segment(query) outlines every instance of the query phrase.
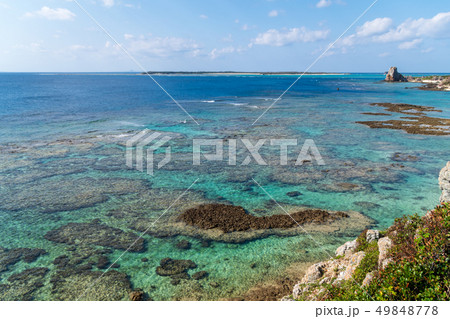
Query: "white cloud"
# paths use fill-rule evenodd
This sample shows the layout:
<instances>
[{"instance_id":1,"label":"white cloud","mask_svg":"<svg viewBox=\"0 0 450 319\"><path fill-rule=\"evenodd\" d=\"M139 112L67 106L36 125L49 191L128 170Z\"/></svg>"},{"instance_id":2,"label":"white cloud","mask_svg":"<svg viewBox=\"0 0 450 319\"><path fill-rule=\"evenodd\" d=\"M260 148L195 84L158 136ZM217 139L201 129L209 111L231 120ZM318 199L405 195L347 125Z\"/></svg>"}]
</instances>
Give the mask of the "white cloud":
<instances>
[{"instance_id":1,"label":"white cloud","mask_svg":"<svg viewBox=\"0 0 450 319\"><path fill-rule=\"evenodd\" d=\"M115 2L114 0L101 0L104 6L106 7L110 7L114 6Z\"/></svg>"},{"instance_id":2,"label":"white cloud","mask_svg":"<svg viewBox=\"0 0 450 319\"><path fill-rule=\"evenodd\" d=\"M330 6L332 3L332 1L330 0L320 0L316 5L317 8L322 8Z\"/></svg>"},{"instance_id":3,"label":"white cloud","mask_svg":"<svg viewBox=\"0 0 450 319\"><path fill-rule=\"evenodd\" d=\"M30 12L25 14L25 17L40 17L45 18L49 20L73 20L76 15L69 10L67 9L61 8L53 9L46 6L44 6L39 10L34 12Z\"/></svg>"},{"instance_id":4,"label":"white cloud","mask_svg":"<svg viewBox=\"0 0 450 319\"><path fill-rule=\"evenodd\" d=\"M356 35L359 37L367 37L383 33L385 32L392 26L393 22L391 18L378 18L371 21L368 21L358 28L357 31Z\"/></svg>"},{"instance_id":5,"label":"white cloud","mask_svg":"<svg viewBox=\"0 0 450 319\"><path fill-rule=\"evenodd\" d=\"M173 37L152 37L148 38L141 36L137 39L129 39L125 46L130 52L138 53L143 54L161 57L167 57L172 56L178 54L188 54L192 56L197 56L200 52L200 46L194 41L190 39L179 38Z\"/></svg>"},{"instance_id":6,"label":"white cloud","mask_svg":"<svg viewBox=\"0 0 450 319\"><path fill-rule=\"evenodd\" d=\"M126 40L130 40L135 38L135 36L131 34L124 34L124 39Z\"/></svg>"},{"instance_id":7,"label":"white cloud","mask_svg":"<svg viewBox=\"0 0 450 319\"><path fill-rule=\"evenodd\" d=\"M277 17L279 15L279 11L275 10L273 10L269 12L268 15L270 17Z\"/></svg>"},{"instance_id":8,"label":"white cloud","mask_svg":"<svg viewBox=\"0 0 450 319\"><path fill-rule=\"evenodd\" d=\"M421 39L415 39L415 40L404 42L400 44L399 44L398 48L402 50L407 50L415 48L424 40Z\"/></svg>"},{"instance_id":9,"label":"white cloud","mask_svg":"<svg viewBox=\"0 0 450 319\"><path fill-rule=\"evenodd\" d=\"M68 48L72 51L92 51L95 49L91 46L88 46L77 44L73 45L72 45Z\"/></svg>"},{"instance_id":10,"label":"white cloud","mask_svg":"<svg viewBox=\"0 0 450 319\"><path fill-rule=\"evenodd\" d=\"M213 49L209 54L209 55L211 59L215 59L222 55L227 54L229 54L237 52L242 52L242 49L238 49L232 46L231 46L220 49L216 49L218 48Z\"/></svg>"},{"instance_id":11,"label":"white cloud","mask_svg":"<svg viewBox=\"0 0 450 319\"><path fill-rule=\"evenodd\" d=\"M450 12L442 12L429 19L421 18L415 20L413 19L409 19L404 22L394 29L392 29L388 32L377 37L375 40L381 42L390 42L403 41L421 37L450 37Z\"/></svg>"},{"instance_id":12,"label":"white cloud","mask_svg":"<svg viewBox=\"0 0 450 319\"><path fill-rule=\"evenodd\" d=\"M344 47L353 46L357 41L362 43L367 42L370 38L383 33L389 30L393 23L392 19L388 18L378 18L366 22L361 26L357 28L357 32L341 39L337 44L337 46Z\"/></svg>"},{"instance_id":13,"label":"white cloud","mask_svg":"<svg viewBox=\"0 0 450 319\"><path fill-rule=\"evenodd\" d=\"M202 19L208 19L208 16L203 14L201 14L200 17Z\"/></svg>"},{"instance_id":14,"label":"white cloud","mask_svg":"<svg viewBox=\"0 0 450 319\"><path fill-rule=\"evenodd\" d=\"M250 46L255 45L283 46L298 42L312 42L325 39L329 35L329 30L309 30L304 27L297 28L285 29L280 31L275 29L270 29L264 33L260 33L256 38L252 40Z\"/></svg>"},{"instance_id":15,"label":"white cloud","mask_svg":"<svg viewBox=\"0 0 450 319\"><path fill-rule=\"evenodd\" d=\"M348 47L359 44L374 42L383 43L398 42L398 49L406 50L415 48L427 38L450 38L450 12L442 12L429 19L424 18L414 19L408 19L397 26L393 26L393 22L391 18L379 18L369 21L358 27L355 33L340 40L336 45L342 47Z\"/></svg>"}]
</instances>

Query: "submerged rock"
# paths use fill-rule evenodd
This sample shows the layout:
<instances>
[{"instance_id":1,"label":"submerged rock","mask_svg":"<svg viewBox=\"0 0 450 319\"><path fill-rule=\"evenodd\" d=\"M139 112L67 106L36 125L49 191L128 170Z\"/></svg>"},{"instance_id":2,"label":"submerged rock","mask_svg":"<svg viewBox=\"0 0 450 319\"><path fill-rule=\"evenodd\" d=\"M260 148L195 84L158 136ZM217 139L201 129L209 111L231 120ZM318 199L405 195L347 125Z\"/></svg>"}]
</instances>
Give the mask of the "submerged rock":
<instances>
[{"instance_id":1,"label":"submerged rock","mask_svg":"<svg viewBox=\"0 0 450 319\"><path fill-rule=\"evenodd\" d=\"M323 223L342 218L348 217L347 213L339 212L332 214L323 210L316 210L312 209L296 212L289 215L286 214L258 217L248 214L242 207L222 204L206 204L187 210L179 216L179 219L189 225L204 229L212 229L217 228L226 233L240 231L255 230L259 229L292 228L305 223Z\"/></svg>"},{"instance_id":2,"label":"submerged rock","mask_svg":"<svg viewBox=\"0 0 450 319\"><path fill-rule=\"evenodd\" d=\"M304 194L300 193L302 192L297 191L294 191L286 193L287 196L292 197L298 197Z\"/></svg>"},{"instance_id":3,"label":"submerged rock","mask_svg":"<svg viewBox=\"0 0 450 319\"><path fill-rule=\"evenodd\" d=\"M55 300L77 300L104 301L111 301L128 300L131 292L131 284L126 274L119 272L115 270L111 270L105 273L101 272L85 271L75 271L75 269L65 269L57 272L51 279L52 285L52 295Z\"/></svg>"},{"instance_id":4,"label":"submerged rock","mask_svg":"<svg viewBox=\"0 0 450 319\"><path fill-rule=\"evenodd\" d=\"M96 265L98 267L96 268L103 269L107 269L109 264L110 264L109 259L105 256L100 256Z\"/></svg>"},{"instance_id":5,"label":"submerged rock","mask_svg":"<svg viewBox=\"0 0 450 319\"><path fill-rule=\"evenodd\" d=\"M373 103L370 105L383 107L388 111L408 115L395 120L365 121L358 121L355 123L366 125L371 128L382 128L396 130L402 130L410 134L434 135L435 136L450 135L450 119L444 118L433 117L426 115L426 112L443 112L433 107L406 104L380 103Z\"/></svg>"},{"instance_id":6,"label":"submerged rock","mask_svg":"<svg viewBox=\"0 0 450 319\"><path fill-rule=\"evenodd\" d=\"M139 192L148 189L148 184L142 181L116 178L104 178L96 179L88 177L75 179L65 175L65 178L56 182L51 179L44 179L28 183L26 188L21 184L8 187L5 192L0 193L0 208L5 210L16 211L26 209L32 209L41 212L51 213L65 211L70 211L93 206L106 201L112 195L120 195Z\"/></svg>"},{"instance_id":7,"label":"submerged rock","mask_svg":"<svg viewBox=\"0 0 450 319\"><path fill-rule=\"evenodd\" d=\"M40 267L38 268L34 268L28 269L16 274L11 275L8 279L8 282L5 284L0 284L0 300L5 301L28 301L35 300L35 294L40 288L44 286L44 279L49 270L48 268Z\"/></svg>"},{"instance_id":8,"label":"submerged rock","mask_svg":"<svg viewBox=\"0 0 450 319\"><path fill-rule=\"evenodd\" d=\"M140 252L145 250L145 242L143 238L139 238L136 234L129 232L124 232L123 230L115 228L96 222L92 222L90 223L70 223L59 228L48 232L44 237L48 240L59 243L63 243L71 245L78 244L90 244L124 250L128 249L133 252Z\"/></svg>"},{"instance_id":9,"label":"submerged rock","mask_svg":"<svg viewBox=\"0 0 450 319\"><path fill-rule=\"evenodd\" d=\"M211 246L211 244L209 240L208 240L202 240L200 244L202 246L200 247L207 248Z\"/></svg>"},{"instance_id":10,"label":"submerged rock","mask_svg":"<svg viewBox=\"0 0 450 319\"><path fill-rule=\"evenodd\" d=\"M420 159L417 156L413 155L396 152L391 157L391 158L393 161L404 162L416 162Z\"/></svg>"},{"instance_id":11,"label":"submerged rock","mask_svg":"<svg viewBox=\"0 0 450 319\"><path fill-rule=\"evenodd\" d=\"M190 269L195 269L197 266L193 261L189 260L176 260L169 258L165 258L160 261L160 265L156 269L156 273L160 276L169 276L174 277L180 279L189 279L189 275L186 273Z\"/></svg>"},{"instance_id":12,"label":"submerged rock","mask_svg":"<svg viewBox=\"0 0 450 319\"><path fill-rule=\"evenodd\" d=\"M381 207L381 205L375 203L364 201L358 201L354 202L354 204L367 209L375 209Z\"/></svg>"},{"instance_id":13,"label":"submerged rock","mask_svg":"<svg viewBox=\"0 0 450 319\"><path fill-rule=\"evenodd\" d=\"M242 298L237 300L254 301L274 301L278 300L291 291L291 287L296 283L292 278L286 277L287 278L282 278L273 282L259 284L249 290Z\"/></svg>"},{"instance_id":14,"label":"submerged rock","mask_svg":"<svg viewBox=\"0 0 450 319\"><path fill-rule=\"evenodd\" d=\"M192 276L193 279L196 280L200 280L205 278L209 276L208 272L204 271L201 271L194 273Z\"/></svg>"},{"instance_id":15,"label":"submerged rock","mask_svg":"<svg viewBox=\"0 0 450 319\"><path fill-rule=\"evenodd\" d=\"M145 295L143 291L141 290L137 290L133 291L129 294L130 300L131 301L144 301L145 297Z\"/></svg>"},{"instance_id":16,"label":"submerged rock","mask_svg":"<svg viewBox=\"0 0 450 319\"><path fill-rule=\"evenodd\" d=\"M366 188L365 186L357 184L344 182L337 182L339 183L331 184L318 184L317 186L321 189L326 190L324 191L339 192L356 192L365 190Z\"/></svg>"},{"instance_id":17,"label":"submerged rock","mask_svg":"<svg viewBox=\"0 0 450 319\"><path fill-rule=\"evenodd\" d=\"M0 247L0 273L9 269L9 267L17 263L21 260L28 263L34 262L37 258L47 253L44 249L30 248L18 248L8 249Z\"/></svg>"},{"instance_id":18,"label":"submerged rock","mask_svg":"<svg viewBox=\"0 0 450 319\"><path fill-rule=\"evenodd\" d=\"M66 254L57 257L53 262L56 266L56 272L53 273L50 279L51 289L51 300L90 300L94 301L99 300L129 300L129 295L132 289L127 275L116 270L102 271L92 271L93 266L107 267L109 263L107 256L113 250L106 248L97 248L90 245L80 244L66 247Z\"/></svg>"},{"instance_id":19,"label":"submerged rock","mask_svg":"<svg viewBox=\"0 0 450 319\"><path fill-rule=\"evenodd\" d=\"M210 286L214 288L218 288L220 285L220 284L214 281L213 281L209 283Z\"/></svg>"},{"instance_id":20,"label":"submerged rock","mask_svg":"<svg viewBox=\"0 0 450 319\"><path fill-rule=\"evenodd\" d=\"M191 243L189 241L185 240L181 240L175 244L176 248L180 249L181 250L187 250L191 248Z\"/></svg>"}]
</instances>

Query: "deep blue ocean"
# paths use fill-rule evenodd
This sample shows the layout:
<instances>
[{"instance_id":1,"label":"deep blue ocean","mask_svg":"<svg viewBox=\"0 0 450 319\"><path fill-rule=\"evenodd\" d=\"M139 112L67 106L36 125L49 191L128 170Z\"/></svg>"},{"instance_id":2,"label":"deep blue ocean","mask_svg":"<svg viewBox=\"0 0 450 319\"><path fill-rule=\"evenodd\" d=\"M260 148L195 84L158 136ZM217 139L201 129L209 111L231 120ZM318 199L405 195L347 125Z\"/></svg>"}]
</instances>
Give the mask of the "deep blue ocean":
<instances>
[{"instance_id":1,"label":"deep blue ocean","mask_svg":"<svg viewBox=\"0 0 450 319\"><path fill-rule=\"evenodd\" d=\"M296 76L154 76L157 80L198 123L198 125L169 98L148 76L129 74L0 74L0 246L0 282L6 284L11 275L36 267L48 268L46 275L39 277L42 286L28 292L32 299L75 299L66 290L83 291L87 274L74 272L70 288L64 289L54 283L59 270L54 258L67 255L72 260L76 249L92 249L112 262L122 254L124 249L86 240L83 232L66 232L60 241L49 240L48 232L72 223L89 223L94 220L110 227L140 235L145 223L151 224L151 232L145 235L145 251L128 252L117 262L121 266L114 270L126 274L133 289L142 289L154 300L187 299L217 299L243 296L253 287L298 274L310 263L332 254L339 245L355 236L366 227L384 229L403 214L424 213L439 203L438 173L450 158L450 137L409 134L401 130L373 129L355 122L360 121L402 118L403 114L392 113L384 117L362 114L386 111L370 103L403 103L434 107L440 111L428 115L450 119L450 96L448 92L422 91L413 83L385 83L383 74L306 75L253 125L254 121L295 81ZM208 202L218 202L242 206L250 213L261 216L284 213L267 194L288 210L306 207L363 213L353 227L317 227L311 230L314 241L304 234L261 236L237 243L211 239L207 248L204 235L181 229L174 219L184 209ZM239 165L248 154L245 149L238 148L238 166L229 166L227 160L205 162L199 166L192 165L192 139L224 139L226 152L229 139L297 139L300 145L289 150L289 165L279 165L276 148L262 147L260 152L268 165ZM151 175L127 167L125 161L125 143L144 128L171 136L172 161ZM192 260L210 275L202 281L186 280L174 285L167 277L158 276L154 270L165 257ZM303 142L312 138L326 165L292 166ZM30 263L20 259L12 262L11 251L15 248L41 248L47 253ZM19 288L0 288L0 299L21 299ZM180 240L190 241L192 248L184 250L175 247ZM167 207L182 194L181 199L167 211ZM86 295L92 299L99 299L98 295ZM198 179L187 193L182 193ZM92 272L99 270L92 264Z\"/></svg>"}]
</instances>

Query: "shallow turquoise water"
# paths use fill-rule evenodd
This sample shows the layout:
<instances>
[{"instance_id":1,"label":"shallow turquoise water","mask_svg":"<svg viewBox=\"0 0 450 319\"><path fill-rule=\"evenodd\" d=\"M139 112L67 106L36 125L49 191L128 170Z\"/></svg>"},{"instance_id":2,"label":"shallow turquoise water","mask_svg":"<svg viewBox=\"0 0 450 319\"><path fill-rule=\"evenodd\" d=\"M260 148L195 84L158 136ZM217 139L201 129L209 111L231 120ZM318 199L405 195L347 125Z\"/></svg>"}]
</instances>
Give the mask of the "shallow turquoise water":
<instances>
[{"instance_id":1,"label":"shallow turquoise water","mask_svg":"<svg viewBox=\"0 0 450 319\"><path fill-rule=\"evenodd\" d=\"M383 228L389 226L395 218L416 212L422 214L436 205L439 197L438 172L450 158L450 139L445 136L410 135L402 131L369 128L354 122L374 119L362 112L383 112L382 108L368 105L377 102L405 103L435 107L443 112L431 115L450 118L450 98L447 92L433 92L414 89L416 84L389 84L381 82L383 75L306 76L253 126L254 121L295 78L278 76L262 77L237 76L225 77L157 77L161 82L201 125L196 125L144 76L0 74L0 114L2 121L0 132L1 161L0 168L0 246L5 248L30 247L44 249L49 253L30 264L18 262L0 275L3 283L12 274L36 266L50 268L43 289L36 293L37 299L52 299L50 278L55 271L53 260L66 252L67 244L51 242L43 237L47 232L71 222L89 222L97 217L106 225L140 234L133 227L141 216L153 222L187 188L198 178L191 190L167 213L167 217L175 216L186 207L204 202L225 202L242 206L255 215L283 214L253 179L284 207L305 206L332 210L359 211L373 219L373 227ZM191 236L158 237L146 235L146 252L125 254L118 263L118 271L128 274L133 287L143 289L154 299L216 299L240 296L254 285L282 277L293 267L300 273L305 264L328 256L339 245L363 229L341 229L330 233L314 233L315 243L306 235L286 237L273 236L237 244L213 242L209 248L201 247L199 239ZM260 152L270 165L227 166L227 160L192 166L192 138L253 138L296 138L301 146L290 148L289 159L294 161L304 140L313 139L327 165L279 166L277 148L265 145ZM125 167L125 142L130 136L145 128L171 134L172 162L151 176ZM159 276L154 271L164 257L195 260L199 270L208 270L209 276L205 282L187 281L178 286L171 285L168 278ZM178 250L173 245L181 239L187 239L193 244L190 250ZM392 157L396 153L414 156L417 160L398 162ZM113 250L108 256L111 261L123 254L121 250ZM238 149L238 164L249 154L242 149ZM358 188L349 191L341 183L351 184ZM301 192L299 197L288 197L287 192ZM219 288L212 288L208 282L219 282ZM112 212L122 212L122 217L111 217ZM402 114L392 114L391 118L400 118ZM164 224L155 224L156 231Z\"/></svg>"}]
</instances>

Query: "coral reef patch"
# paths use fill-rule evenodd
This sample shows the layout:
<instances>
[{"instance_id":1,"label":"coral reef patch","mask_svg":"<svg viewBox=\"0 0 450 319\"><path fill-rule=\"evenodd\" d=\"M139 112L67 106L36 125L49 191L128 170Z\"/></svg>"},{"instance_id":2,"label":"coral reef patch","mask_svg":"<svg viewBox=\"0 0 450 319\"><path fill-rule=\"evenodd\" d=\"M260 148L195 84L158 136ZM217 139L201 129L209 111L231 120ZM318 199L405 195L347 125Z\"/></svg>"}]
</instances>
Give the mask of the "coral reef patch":
<instances>
[{"instance_id":1,"label":"coral reef patch","mask_svg":"<svg viewBox=\"0 0 450 319\"><path fill-rule=\"evenodd\" d=\"M226 205L222 204L205 204L195 208L189 209L179 216L179 220L189 225L198 227L202 229L210 229L217 228L226 233L240 231L282 228L280 229L292 228L307 223L323 223L333 221L340 218L345 218L349 216L345 213L339 212L332 214L326 211L314 209L301 211L290 214L290 216L286 214L258 217L248 214L245 209L239 206Z\"/></svg>"},{"instance_id":2,"label":"coral reef patch","mask_svg":"<svg viewBox=\"0 0 450 319\"><path fill-rule=\"evenodd\" d=\"M45 236L46 239L54 242L72 245L77 244L90 244L124 250L128 249L133 252L140 252L145 250L145 241L143 238L139 238L135 233L128 232L102 224L96 220L90 223L70 223L48 232Z\"/></svg>"},{"instance_id":3,"label":"coral reef patch","mask_svg":"<svg viewBox=\"0 0 450 319\"><path fill-rule=\"evenodd\" d=\"M384 103L372 103L373 106L381 106L390 112L403 114L409 116L394 120L366 121L358 121L355 123L367 125L371 128L383 128L397 130L402 130L410 134L433 135L437 136L440 135L450 135L450 119L427 116L425 112L440 112L442 111L432 107L406 104Z\"/></svg>"}]
</instances>

